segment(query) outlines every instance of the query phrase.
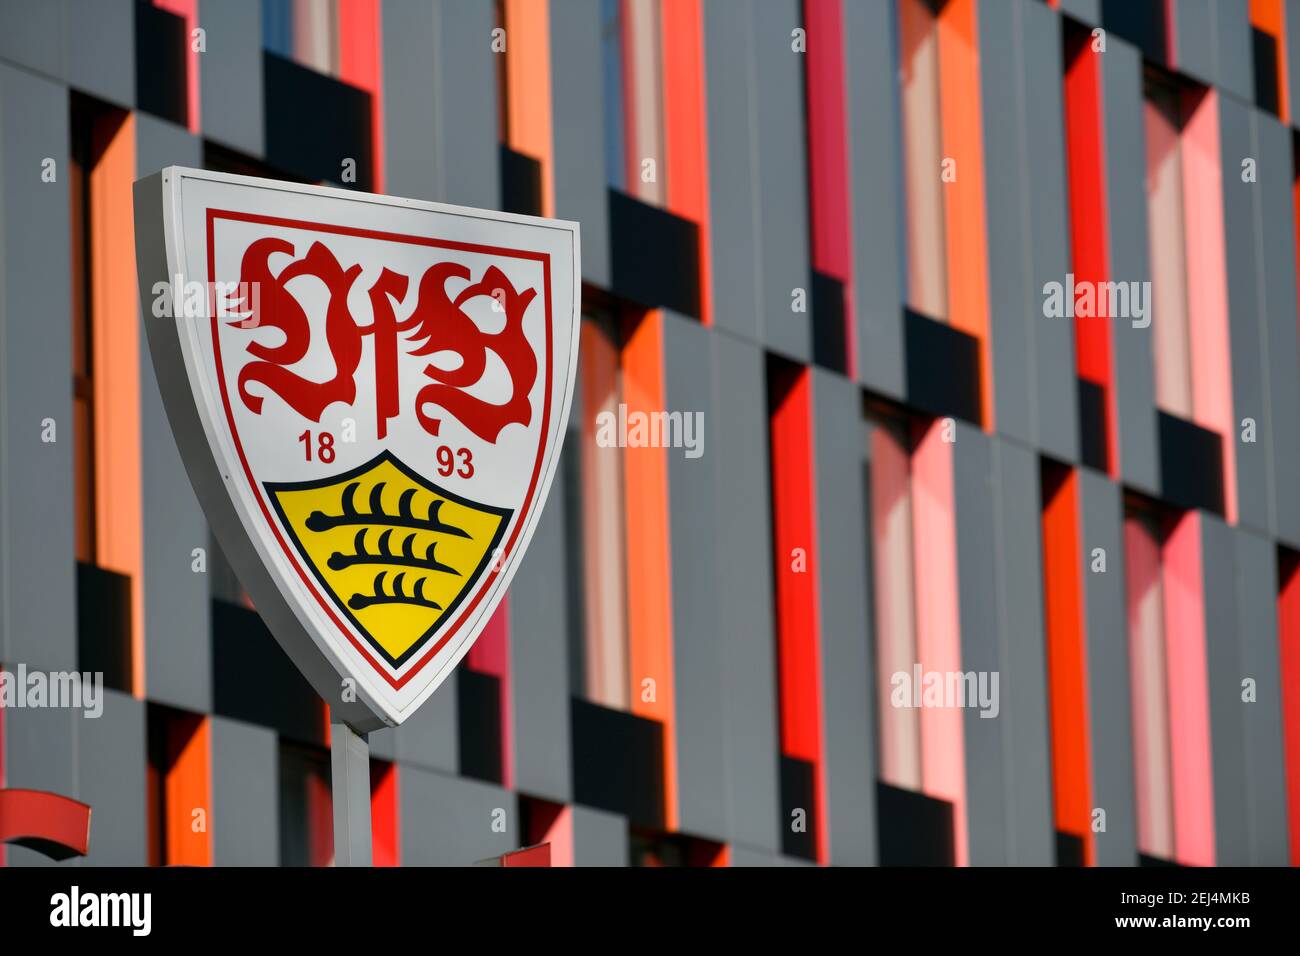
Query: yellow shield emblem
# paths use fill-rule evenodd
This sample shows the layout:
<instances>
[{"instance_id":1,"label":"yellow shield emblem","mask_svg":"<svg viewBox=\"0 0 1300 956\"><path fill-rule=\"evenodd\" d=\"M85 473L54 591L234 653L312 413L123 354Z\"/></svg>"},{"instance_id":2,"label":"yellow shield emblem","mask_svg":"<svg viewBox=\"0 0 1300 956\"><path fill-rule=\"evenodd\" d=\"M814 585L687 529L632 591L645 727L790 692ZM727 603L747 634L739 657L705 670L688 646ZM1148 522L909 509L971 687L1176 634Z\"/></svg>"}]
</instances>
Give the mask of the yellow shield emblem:
<instances>
[{"instance_id":1,"label":"yellow shield emblem","mask_svg":"<svg viewBox=\"0 0 1300 956\"><path fill-rule=\"evenodd\" d=\"M334 477L308 482L265 484L266 491L298 551L322 586L372 646L394 667L400 666L433 637L492 563L513 510L470 501L423 479L386 450L365 465Z\"/></svg>"}]
</instances>

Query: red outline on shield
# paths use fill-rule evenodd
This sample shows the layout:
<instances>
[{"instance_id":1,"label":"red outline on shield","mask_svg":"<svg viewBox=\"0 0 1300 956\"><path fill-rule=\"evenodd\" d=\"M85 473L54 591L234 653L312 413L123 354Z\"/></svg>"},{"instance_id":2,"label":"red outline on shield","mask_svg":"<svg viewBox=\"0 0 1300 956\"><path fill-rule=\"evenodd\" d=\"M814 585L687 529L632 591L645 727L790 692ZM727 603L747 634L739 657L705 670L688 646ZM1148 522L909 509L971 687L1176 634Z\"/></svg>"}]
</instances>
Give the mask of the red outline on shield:
<instances>
[{"instance_id":1,"label":"red outline on shield","mask_svg":"<svg viewBox=\"0 0 1300 956\"><path fill-rule=\"evenodd\" d=\"M219 218L447 249L538 261L543 266L545 310L546 368L540 442L528 489L514 527L504 549L503 558L508 558L523 526L529 517L545 451L550 421L553 357L551 284L549 254L318 223L225 210L208 209L206 227L208 277L214 283L214 225ZM211 326L217 377L227 421L246 476L265 518L283 552L330 619L368 663L394 688L399 690L428 663L461 627L488 591L505 562L496 562L477 592L458 618L423 656L400 677L395 677L380 664L339 618L325 596L315 587L293 551L288 546L251 472L235 423L227 391L219 341L217 316L214 308Z\"/></svg>"}]
</instances>

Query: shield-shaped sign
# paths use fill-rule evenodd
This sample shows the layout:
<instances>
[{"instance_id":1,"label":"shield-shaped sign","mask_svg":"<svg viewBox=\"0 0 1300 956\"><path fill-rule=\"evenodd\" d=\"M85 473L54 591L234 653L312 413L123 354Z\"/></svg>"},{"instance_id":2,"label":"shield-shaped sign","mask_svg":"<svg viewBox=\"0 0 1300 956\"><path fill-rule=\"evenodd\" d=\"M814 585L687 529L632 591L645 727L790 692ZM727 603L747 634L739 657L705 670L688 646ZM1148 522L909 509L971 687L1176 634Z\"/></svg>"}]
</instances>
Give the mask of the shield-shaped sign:
<instances>
[{"instance_id":1,"label":"shield-shaped sign","mask_svg":"<svg viewBox=\"0 0 1300 956\"><path fill-rule=\"evenodd\" d=\"M340 718L360 732L403 722L446 678L492 617L530 540L555 472L572 393L581 315L578 224L173 167L136 183L135 210L139 280L152 358L167 413L191 481L223 550L276 639Z\"/></svg>"}]
</instances>

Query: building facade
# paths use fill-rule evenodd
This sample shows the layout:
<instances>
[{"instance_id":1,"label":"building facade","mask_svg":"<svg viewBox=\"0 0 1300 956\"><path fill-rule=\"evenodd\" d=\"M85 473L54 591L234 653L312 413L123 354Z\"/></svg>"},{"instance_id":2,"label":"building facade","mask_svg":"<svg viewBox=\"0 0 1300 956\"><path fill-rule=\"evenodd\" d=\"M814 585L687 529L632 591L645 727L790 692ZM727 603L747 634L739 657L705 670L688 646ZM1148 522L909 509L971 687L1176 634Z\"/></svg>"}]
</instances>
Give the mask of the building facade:
<instances>
[{"instance_id":1,"label":"building facade","mask_svg":"<svg viewBox=\"0 0 1300 956\"><path fill-rule=\"evenodd\" d=\"M133 247L131 183L168 165L197 166L581 221L584 312L578 383L559 477L508 597L458 672L405 726L371 735L375 863L464 865L544 842L558 865L994 864L1285 864L1300 861L1300 358L1297 257L1300 6L1286 0L330 0L0 0L0 665L7 671L103 674L102 715L67 707L0 707L0 787L52 790L94 807L88 864L321 865L331 861L328 714L271 638L213 540L175 448L142 332ZM43 861L33 850L6 847L10 866Z\"/></svg>"}]
</instances>

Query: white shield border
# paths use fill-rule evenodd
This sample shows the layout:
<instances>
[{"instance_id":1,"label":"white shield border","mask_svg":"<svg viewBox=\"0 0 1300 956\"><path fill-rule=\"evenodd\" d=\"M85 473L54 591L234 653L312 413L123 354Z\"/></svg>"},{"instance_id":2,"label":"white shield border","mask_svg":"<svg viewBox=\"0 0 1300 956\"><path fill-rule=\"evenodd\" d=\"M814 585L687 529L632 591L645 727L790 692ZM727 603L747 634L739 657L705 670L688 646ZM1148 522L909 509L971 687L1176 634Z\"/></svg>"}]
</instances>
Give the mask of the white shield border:
<instances>
[{"instance_id":1,"label":"white shield border","mask_svg":"<svg viewBox=\"0 0 1300 956\"><path fill-rule=\"evenodd\" d=\"M215 536L278 643L331 708L331 717L362 733L404 722L425 702L471 648L503 598L526 551L549 494L566 433L575 382L581 315L580 225L576 222L535 217L173 166L137 181L134 190L137 271L142 310L152 360L167 415L190 480ZM293 596L292 569L247 526L258 527L259 518L245 519L237 505L242 499L226 486L243 480L242 474L223 475L217 450L218 434L227 430L222 417L200 400L195 351L185 344L194 320L173 316L153 317L154 285L180 276L182 282L207 280L187 275L181 202L183 180L198 179L281 192L290 192L560 230L569 233L572 246L572 333L566 380L546 448L530 512L523 516L516 544L474 617L466 621L437 668L431 661L419 678L424 686L400 710L370 667L355 674ZM356 701L342 700L343 678L355 679ZM555 355L554 375L565 371L563 356ZM554 324L564 321L564 315L552 314Z\"/></svg>"}]
</instances>

